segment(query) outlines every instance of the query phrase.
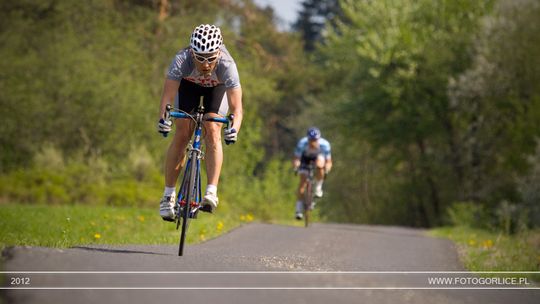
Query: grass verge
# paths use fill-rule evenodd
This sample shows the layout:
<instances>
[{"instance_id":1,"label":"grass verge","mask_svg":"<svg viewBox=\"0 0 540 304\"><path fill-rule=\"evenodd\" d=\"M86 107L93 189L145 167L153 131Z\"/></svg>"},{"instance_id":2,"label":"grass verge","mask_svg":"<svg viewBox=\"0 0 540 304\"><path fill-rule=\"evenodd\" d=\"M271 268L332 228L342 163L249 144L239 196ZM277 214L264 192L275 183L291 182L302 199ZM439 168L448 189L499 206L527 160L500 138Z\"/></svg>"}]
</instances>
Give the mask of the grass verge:
<instances>
[{"instance_id":1,"label":"grass verge","mask_svg":"<svg viewBox=\"0 0 540 304\"><path fill-rule=\"evenodd\" d=\"M0 210L0 249L10 246L40 246L64 248L81 245L96 244L177 244L179 240L179 233L174 223L165 222L159 217L157 208L114 207L77 205L69 206L2 204ZM222 213L202 214L190 224L187 239L188 243L196 243L213 238L240 225L254 220L253 215L230 212Z\"/></svg>"},{"instance_id":2,"label":"grass verge","mask_svg":"<svg viewBox=\"0 0 540 304\"><path fill-rule=\"evenodd\" d=\"M473 271L540 271L540 230L533 230L510 236L502 233L496 233L484 230L460 226L456 227L446 227L434 229L430 231L430 235L449 239L453 241L457 246L460 259L468 270ZM530 274L526 276L537 282L540 281L540 274Z\"/></svg>"}]
</instances>

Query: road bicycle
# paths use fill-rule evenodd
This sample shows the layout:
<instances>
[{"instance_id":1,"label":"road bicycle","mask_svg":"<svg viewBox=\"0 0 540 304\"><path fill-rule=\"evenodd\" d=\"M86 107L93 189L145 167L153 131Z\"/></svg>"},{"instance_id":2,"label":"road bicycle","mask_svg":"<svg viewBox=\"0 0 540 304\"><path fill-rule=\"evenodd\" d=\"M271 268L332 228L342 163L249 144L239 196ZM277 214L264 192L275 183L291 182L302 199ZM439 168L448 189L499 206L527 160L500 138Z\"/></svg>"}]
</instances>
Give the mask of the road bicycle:
<instances>
[{"instance_id":1,"label":"road bicycle","mask_svg":"<svg viewBox=\"0 0 540 304\"><path fill-rule=\"evenodd\" d=\"M177 109L172 110L170 105L166 105L166 119L174 118L185 119L191 119L195 124L195 128L187 149L187 161L184 168L184 173L174 208L176 225L177 231L181 226L179 248L178 255L183 256L186 237L189 225L191 219L196 219L200 210L205 211L210 211L203 208L201 204L202 200L201 173L201 161L204 157L204 153L202 146L203 122L206 121L222 123L228 128L233 122L234 117L231 113L227 118L223 117L214 117L204 118L203 96L201 96L199 105L197 110L194 114L190 114ZM233 142L225 141L227 145Z\"/></svg>"},{"instance_id":2,"label":"road bicycle","mask_svg":"<svg viewBox=\"0 0 540 304\"><path fill-rule=\"evenodd\" d=\"M307 172L306 185L303 196L303 208L304 226L307 228L309 225L311 213L313 209L314 203L314 191L315 187L314 168L315 168L313 160L306 165L301 168L303 171Z\"/></svg>"}]
</instances>

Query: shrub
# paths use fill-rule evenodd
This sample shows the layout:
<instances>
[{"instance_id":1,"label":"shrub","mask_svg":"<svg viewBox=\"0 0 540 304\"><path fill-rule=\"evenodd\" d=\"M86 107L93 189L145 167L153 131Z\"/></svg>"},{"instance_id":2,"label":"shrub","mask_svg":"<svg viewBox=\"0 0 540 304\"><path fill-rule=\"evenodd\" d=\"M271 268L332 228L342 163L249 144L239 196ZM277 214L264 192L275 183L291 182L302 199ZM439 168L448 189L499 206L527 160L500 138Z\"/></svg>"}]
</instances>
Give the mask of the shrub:
<instances>
[{"instance_id":1,"label":"shrub","mask_svg":"<svg viewBox=\"0 0 540 304\"><path fill-rule=\"evenodd\" d=\"M457 202L447 209L447 213L451 224L457 226L461 226L473 228L485 228L486 222L487 217L483 206L478 203L472 202Z\"/></svg>"}]
</instances>

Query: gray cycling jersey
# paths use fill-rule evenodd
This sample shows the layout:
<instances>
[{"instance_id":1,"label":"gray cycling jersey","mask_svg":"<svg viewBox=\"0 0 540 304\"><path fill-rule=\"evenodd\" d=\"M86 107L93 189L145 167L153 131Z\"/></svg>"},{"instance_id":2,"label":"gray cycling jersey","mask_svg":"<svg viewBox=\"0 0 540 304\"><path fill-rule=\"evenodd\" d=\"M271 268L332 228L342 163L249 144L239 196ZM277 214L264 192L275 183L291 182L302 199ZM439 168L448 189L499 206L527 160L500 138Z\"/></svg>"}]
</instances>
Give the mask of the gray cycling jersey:
<instances>
[{"instance_id":1,"label":"gray cycling jersey","mask_svg":"<svg viewBox=\"0 0 540 304\"><path fill-rule=\"evenodd\" d=\"M216 67L210 76L206 77L198 72L191 54L191 48L186 48L181 50L177 53L168 69L167 78L173 80L179 81L183 78L204 87L215 87L222 84L228 89L231 89L240 87L240 82L236 64L234 60L224 45L220 47L221 54Z\"/></svg>"}]
</instances>

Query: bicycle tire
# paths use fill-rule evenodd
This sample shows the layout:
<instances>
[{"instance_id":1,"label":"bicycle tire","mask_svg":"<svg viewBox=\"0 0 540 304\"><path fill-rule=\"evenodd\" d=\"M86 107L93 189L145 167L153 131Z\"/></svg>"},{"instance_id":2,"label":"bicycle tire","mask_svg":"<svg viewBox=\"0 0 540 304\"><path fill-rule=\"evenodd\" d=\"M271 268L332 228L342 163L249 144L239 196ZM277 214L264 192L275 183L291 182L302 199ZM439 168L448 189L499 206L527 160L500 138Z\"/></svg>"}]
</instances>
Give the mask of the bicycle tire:
<instances>
[{"instance_id":1,"label":"bicycle tire","mask_svg":"<svg viewBox=\"0 0 540 304\"><path fill-rule=\"evenodd\" d=\"M182 218L182 226L180 238L179 249L179 256L183 256L185 244L185 240L189 226L190 217L191 209L191 202L197 194L196 193L198 185L196 183L196 178L197 174L196 169L197 153L193 153L190 160L189 177L187 187L186 205L183 211Z\"/></svg>"},{"instance_id":2,"label":"bicycle tire","mask_svg":"<svg viewBox=\"0 0 540 304\"><path fill-rule=\"evenodd\" d=\"M306 229L309 225L311 212L311 207L313 198L312 191L312 182L308 180L304 194L304 222Z\"/></svg>"},{"instance_id":3,"label":"bicycle tire","mask_svg":"<svg viewBox=\"0 0 540 304\"><path fill-rule=\"evenodd\" d=\"M182 222L181 220L183 215L179 212L183 212L183 209L180 208L181 200L185 201L187 196L187 192L189 188L188 181L189 181L190 171L189 165L184 172L184 175L182 179L182 183L180 185L180 190L178 194L178 200L177 205L179 210L176 213L176 230L178 230L179 229Z\"/></svg>"}]
</instances>

